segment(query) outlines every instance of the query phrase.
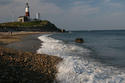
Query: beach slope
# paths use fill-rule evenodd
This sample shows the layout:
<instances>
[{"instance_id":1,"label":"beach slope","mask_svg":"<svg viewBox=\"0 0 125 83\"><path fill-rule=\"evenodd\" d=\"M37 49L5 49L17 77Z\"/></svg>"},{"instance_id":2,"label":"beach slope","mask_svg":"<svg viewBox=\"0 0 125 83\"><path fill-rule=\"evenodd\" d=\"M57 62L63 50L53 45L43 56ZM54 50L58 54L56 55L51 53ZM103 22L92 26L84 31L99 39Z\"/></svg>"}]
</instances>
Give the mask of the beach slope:
<instances>
[{"instance_id":1,"label":"beach slope","mask_svg":"<svg viewBox=\"0 0 125 83\"><path fill-rule=\"evenodd\" d=\"M57 71L56 64L58 64L62 59L58 57L54 56L50 56L45 54L37 54L27 51L23 52L19 50L10 48L5 48L7 45L12 43L22 41L22 39L26 36L33 34L38 34L39 32L38 33L30 32L22 32L24 33L18 32L20 33L14 33L11 35L8 33L0 33L1 34L0 37L0 83L11 83L15 82L20 83L28 83L26 82L33 83L40 83L38 82L45 83L52 83L55 79Z\"/></svg>"}]
</instances>

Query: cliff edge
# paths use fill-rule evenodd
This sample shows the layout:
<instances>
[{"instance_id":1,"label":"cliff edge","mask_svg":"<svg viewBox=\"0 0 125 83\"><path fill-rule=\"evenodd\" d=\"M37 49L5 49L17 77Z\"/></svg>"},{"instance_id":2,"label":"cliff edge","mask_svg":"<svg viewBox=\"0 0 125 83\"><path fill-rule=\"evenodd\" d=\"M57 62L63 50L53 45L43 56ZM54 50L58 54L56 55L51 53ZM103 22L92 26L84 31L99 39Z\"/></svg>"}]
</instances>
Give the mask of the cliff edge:
<instances>
[{"instance_id":1,"label":"cliff edge","mask_svg":"<svg viewBox=\"0 0 125 83\"><path fill-rule=\"evenodd\" d=\"M63 32L66 30L62 30L58 28L53 24L50 22L46 20L41 20L39 21L24 22L12 22L4 23L0 23L0 32L4 32L15 31L32 31L47 32Z\"/></svg>"}]
</instances>

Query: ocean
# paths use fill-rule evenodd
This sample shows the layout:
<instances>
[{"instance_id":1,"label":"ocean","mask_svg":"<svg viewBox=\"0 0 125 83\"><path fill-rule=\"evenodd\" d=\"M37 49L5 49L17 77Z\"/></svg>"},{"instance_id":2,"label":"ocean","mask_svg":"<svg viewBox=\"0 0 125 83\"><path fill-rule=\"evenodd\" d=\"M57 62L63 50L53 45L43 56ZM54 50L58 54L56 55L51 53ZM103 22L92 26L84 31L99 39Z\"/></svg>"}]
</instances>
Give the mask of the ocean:
<instances>
[{"instance_id":1,"label":"ocean","mask_svg":"<svg viewBox=\"0 0 125 83\"><path fill-rule=\"evenodd\" d=\"M39 36L38 39L41 40L41 46L37 51L37 53L41 54L42 53L48 54L53 56L57 56L63 58L63 61L58 64L57 66L58 72L56 77L56 81L60 83L125 83L125 30L96 30L92 31L74 31L67 33L63 33L47 34ZM85 41L85 43L76 43L74 42L76 38L83 38Z\"/></svg>"}]
</instances>

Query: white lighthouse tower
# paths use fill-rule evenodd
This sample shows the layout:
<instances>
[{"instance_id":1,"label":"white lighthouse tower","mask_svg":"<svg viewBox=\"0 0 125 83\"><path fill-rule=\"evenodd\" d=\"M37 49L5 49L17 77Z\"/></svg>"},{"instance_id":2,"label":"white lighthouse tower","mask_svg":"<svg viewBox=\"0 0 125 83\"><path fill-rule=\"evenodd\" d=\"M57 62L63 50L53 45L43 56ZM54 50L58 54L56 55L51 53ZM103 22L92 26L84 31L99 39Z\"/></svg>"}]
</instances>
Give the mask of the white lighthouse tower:
<instances>
[{"instance_id":1,"label":"white lighthouse tower","mask_svg":"<svg viewBox=\"0 0 125 83\"><path fill-rule=\"evenodd\" d=\"M25 12L25 16L29 18L30 18L30 16L29 5L27 1L26 3Z\"/></svg>"}]
</instances>

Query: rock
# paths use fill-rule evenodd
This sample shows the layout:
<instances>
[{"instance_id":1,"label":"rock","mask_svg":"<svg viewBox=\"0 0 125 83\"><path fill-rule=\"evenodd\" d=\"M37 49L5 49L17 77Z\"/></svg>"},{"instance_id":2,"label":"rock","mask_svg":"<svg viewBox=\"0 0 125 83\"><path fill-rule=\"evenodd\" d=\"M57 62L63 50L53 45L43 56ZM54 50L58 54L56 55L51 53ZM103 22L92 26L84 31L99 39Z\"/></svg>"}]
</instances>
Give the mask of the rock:
<instances>
[{"instance_id":1,"label":"rock","mask_svg":"<svg viewBox=\"0 0 125 83\"><path fill-rule=\"evenodd\" d=\"M62 32L66 32L63 28L61 31Z\"/></svg>"},{"instance_id":2,"label":"rock","mask_svg":"<svg viewBox=\"0 0 125 83\"><path fill-rule=\"evenodd\" d=\"M77 43L84 43L84 42L83 38L76 38L75 41Z\"/></svg>"},{"instance_id":3,"label":"rock","mask_svg":"<svg viewBox=\"0 0 125 83\"><path fill-rule=\"evenodd\" d=\"M23 77L22 82L26 82L25 83L30 79L24 78Z\"/></svg>"},{"instance_id":4,"label":"rock","mask_svg":"<svg viewBox=\"0 0 125 83\"><path fill-rule=\"evenodd\" d=\"M24 58L24 62L27 62L28 59L26 58Z\"/></svg>"},{"instance_id":5,"label":"rock","mask_svg":"<svg viewBox=\"0 0 125 83\"><path fill-rule=\"evenodd\" d=\"M0 52L0 56L3 56L3 52Z\"/></svg>"}]
</instances>

